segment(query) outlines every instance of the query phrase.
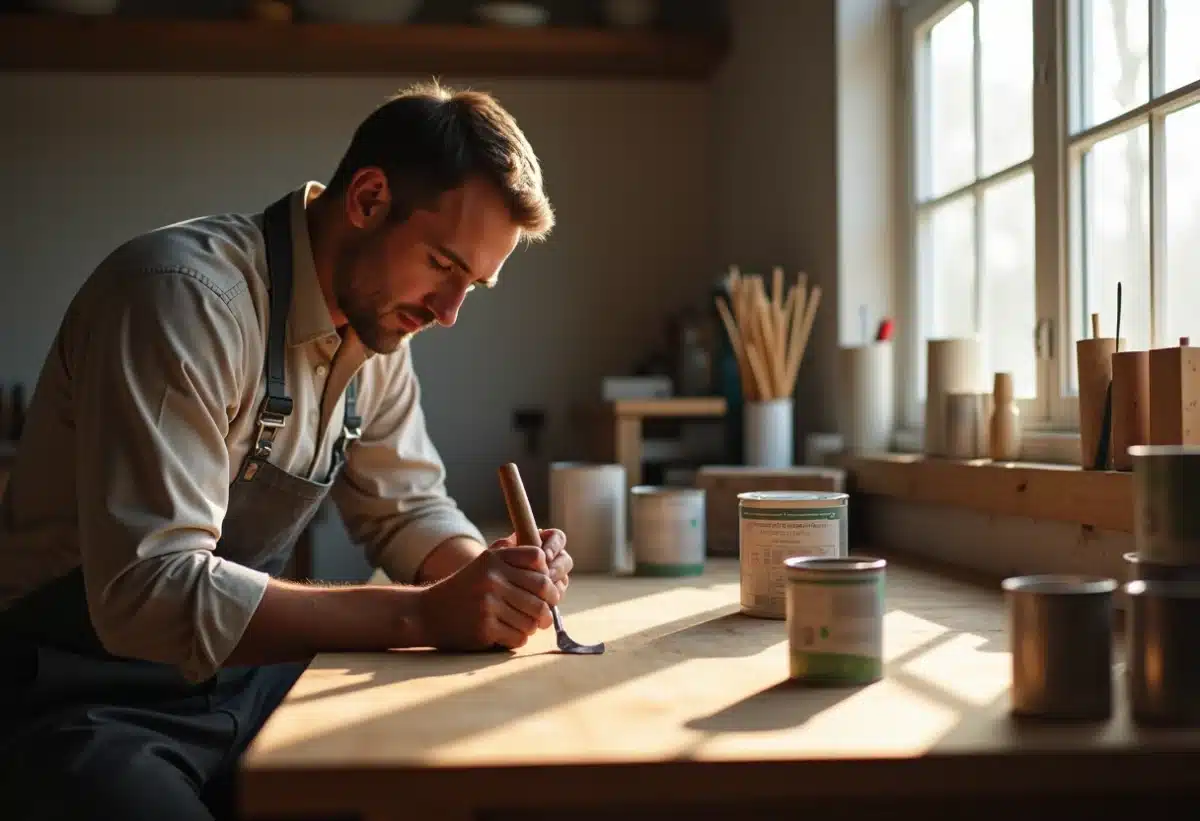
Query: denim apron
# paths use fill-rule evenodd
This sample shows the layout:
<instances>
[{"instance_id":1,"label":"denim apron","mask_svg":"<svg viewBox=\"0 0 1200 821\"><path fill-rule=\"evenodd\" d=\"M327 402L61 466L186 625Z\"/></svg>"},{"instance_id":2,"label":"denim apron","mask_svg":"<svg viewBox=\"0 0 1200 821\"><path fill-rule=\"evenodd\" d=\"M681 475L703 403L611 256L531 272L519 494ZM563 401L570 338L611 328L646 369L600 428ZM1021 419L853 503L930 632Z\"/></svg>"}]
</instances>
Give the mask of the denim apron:
<instances>
[{"instance_id":1,"label":"denim apron","mask_svg":"<svg viewBox=\"0 0 1200 821\"><path fill-rule=\"evenodd\" d=\"M173 666L115 657L104 650L89 619L82 570L77 569L31 593L0 614L0 798L5 819L110 818L208 819L229 812L237 759L308 663L223 668L204 683L188 682ZM346 448L361 434L361 421L356 411L357 379L346 387L342 436L336 441L331 468L324 481L314 481L288 473L269 462L273 441L293 410L285 385L286 328L292 289L292 248L288 196L267 207L263 220L270 284L270 312L266 359L266 392L257 417L256 438L229 490L228 506L215 554L278 577L287 565L296 542L326 496L344 463Z\"/></svg>"}]
</instances>

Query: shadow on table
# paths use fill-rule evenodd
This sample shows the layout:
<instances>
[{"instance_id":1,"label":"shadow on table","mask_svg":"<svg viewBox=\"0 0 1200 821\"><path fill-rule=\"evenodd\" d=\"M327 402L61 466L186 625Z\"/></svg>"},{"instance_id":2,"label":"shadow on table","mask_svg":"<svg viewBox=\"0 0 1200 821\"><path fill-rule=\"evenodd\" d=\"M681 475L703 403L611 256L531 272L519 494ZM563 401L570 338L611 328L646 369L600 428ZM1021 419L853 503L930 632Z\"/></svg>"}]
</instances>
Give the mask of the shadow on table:
<instances>
[{"instance_id":1,"label":"shadow on table","mask_svg":"<svg viewBox=\"0 0 1200 821\"><path fill-rule=\"evenodd\" d=\"M785 680L769 687L709 715L688 722L684 725L689 729L710 733L772 732L797 727L838 703L861 691L862 686L813 688ZM799 703L795 698L796 690L805 690L807 698Z\"/></svg>"}]
</instances>

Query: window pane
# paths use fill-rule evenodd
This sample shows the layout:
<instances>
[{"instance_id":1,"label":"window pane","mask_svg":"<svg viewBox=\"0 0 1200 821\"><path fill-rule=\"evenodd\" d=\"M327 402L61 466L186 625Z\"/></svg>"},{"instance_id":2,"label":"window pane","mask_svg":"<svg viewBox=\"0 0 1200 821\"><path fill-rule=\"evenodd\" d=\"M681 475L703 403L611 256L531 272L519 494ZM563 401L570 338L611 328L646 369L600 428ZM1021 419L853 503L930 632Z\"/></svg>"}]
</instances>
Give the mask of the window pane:
<instances>
[{"instance_id":1,"label":"window pane","mask_svg":"<svg viewBox=\"0 0 1200 821\"><path fill-rule=\"evenodd\" d=\"M1169 91L1200 79L1200 52L1196 46L1200 39L1200 3L1195 0L1163 0L1166 38L1164 53L1165 71L1163 92Z\"/></svg>"},{"instance_id":2,"label":"window pane","mask_svg":"<svg viewBox=\"0 0 1200 821\"><path fill-rule=\"evenodd\" d=\"M1200 141L1200 105L1194 105L1166 117L1165 140L1165 230L1166 236L1164 286L1164 299L1157 300L1158 304L1167 306L1159 330L1157 345L1175 345L1180 336L1190 336L1193 345L1200 344L1200 155L1196 152Z\"/></svg>"},{"instance_id":3,"label":"window pane","mask_svg":"<svg viewBox=\"0 0 1200 821\"><path fill-rule=\"evenodd\" d=\"M1149 101L1149 70L1148 51L1149 29L1149 3L1145 0L1081 0L1082 27L1080 41L1082 62L1077 75L1082 81L1083 129L1103 122Z\"/></svg>"},{"instance_id":4,"label":"window pane","mask_svg":"<svg viewBox=\"0 0 1200 821\"><path fill-rule=\"evenodd\" d=\"M973 196L967 195L955 199L927 212L922 221L919 268L921 273L919 292L922 339L967 336L975 333L975 245ZM918 395L924 398L925 378L925 345L920 345Z\"/></svg>"},{"instance_id":5,"label":"window pane","mask_svg":"<svg viewBox=\"0 0 1200 821\"><path fill-rule=\"evenodd\" d=\"M983 194L982 253L983 277L982 336L989 373L1006 370L1013 374L1015 392L1018 398L1037 398L1037 366L1033 341L1036 311L1034 224L1034 189L1032 172L1027 172L990 188Z\"/></svg>"},{"instance_id":6,"label":"window pane","mask_svg":"<svg viewBox=\"0 0 1200 821\"><path fill-rule=\"evenodd\" d=\"M1082 280L1073 284L1073 340L1091 336L1090 313L1100 313L1100 335L1111 337L1115 332L1117 282L1122 284L1121 336L1127 340L1127 349L1149 348L1150 342L1148 127L1141 126L1096 144L1084 157L1082 183L1083 239ZM1067 355L1072 365L1072 391L1077 383L1074 374L1074 342Z\"/></svg>"},{"instance_id":7,"label":"window pane","mask_svg":"<svg viewBox=\"0 0 1200 821\"><path fill-rule=\"evenodd\" d=\"M987 176L1024 160L1032 154L1032 119L1033 41L1032 0L980 0L981 128L980 142L982 175Z\"/></svg>"},{"instance_id":8,"label":"window pane","mask_svg":"<svg viewBox=\"0 0 1200 821\"><path fill-rule=\"evenodd\" d=\"M929 120L925 130L930 184L923 193L936 196L974 180L973 74L972 69L974 56L973 9L971 3L963 3L931 29L929 37Z\"/></svg>"}]
</instances>

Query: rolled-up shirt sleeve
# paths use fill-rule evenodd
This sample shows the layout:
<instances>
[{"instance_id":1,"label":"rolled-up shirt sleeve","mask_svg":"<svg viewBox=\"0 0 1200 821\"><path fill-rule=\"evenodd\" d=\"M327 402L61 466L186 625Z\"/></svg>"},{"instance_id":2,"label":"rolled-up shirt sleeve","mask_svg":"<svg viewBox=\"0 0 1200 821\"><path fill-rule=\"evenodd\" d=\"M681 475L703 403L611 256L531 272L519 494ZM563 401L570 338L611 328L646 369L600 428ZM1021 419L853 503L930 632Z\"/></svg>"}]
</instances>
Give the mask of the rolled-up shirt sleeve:
<instances>
[{"instance_id":1,"label":"rolled-up shirt sleeve","mask_svg":"<svg viewBox=\"0 0 1200 821\"><path fill-rule=\"evenodd\" d=\"M181 268L124 277L101 298L85 344L76 345L71 366L77 393L79 535L89 612L100 641L112 654L176 665L189 680L200 681L214 674L238 643L267 587L268 575L214 555L228 501L229 458L226 443L230 408L236 408L245 373L243 328L228 296L213 288L202 276Z\"/></svg>"},{"instance_id":2,"label":"rolled-up shirt sleeve","mask_svg":"<svg viewBox=\"0 0 1200 821\"><path fill-rule=\"evenodd\" d=\"M446 492L444 464L428 433L420 401L420 386L412 364L410 348L407 344L388 358L386 378L379 384L380 395L372 398L370 415L365 417L364 435L347 450L347 463L331 493L351 537L361 544L371 565L382 569L395 582L414 583L423 561L436 546L451 538L461 536L484 543L483 535Z\"/></svg>"}]
</instances>

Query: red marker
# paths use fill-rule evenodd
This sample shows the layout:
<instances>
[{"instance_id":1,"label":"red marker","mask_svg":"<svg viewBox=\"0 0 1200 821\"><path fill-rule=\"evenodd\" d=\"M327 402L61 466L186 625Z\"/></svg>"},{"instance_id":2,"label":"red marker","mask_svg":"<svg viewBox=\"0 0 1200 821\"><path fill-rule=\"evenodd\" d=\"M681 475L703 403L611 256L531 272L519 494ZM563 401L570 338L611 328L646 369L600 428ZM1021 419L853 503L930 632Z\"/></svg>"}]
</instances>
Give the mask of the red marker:
<instances>
[{"instance_id":1,"label":"red marker","mask_svg":"<svg viewBox=\"0 0 1200 821\"><path fill-rule=\"evenodd\" d=\"M891 338L894 328L894 324L892 319L888 318L881 321L874 341L886 341Z\"/></svg>"}]
</instances>

